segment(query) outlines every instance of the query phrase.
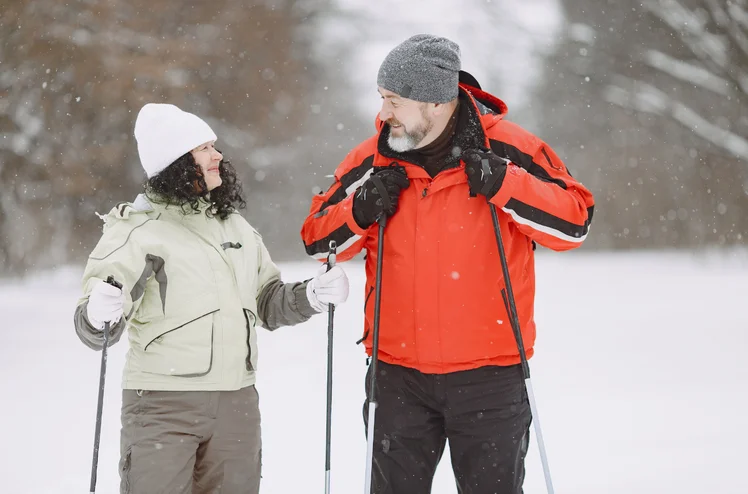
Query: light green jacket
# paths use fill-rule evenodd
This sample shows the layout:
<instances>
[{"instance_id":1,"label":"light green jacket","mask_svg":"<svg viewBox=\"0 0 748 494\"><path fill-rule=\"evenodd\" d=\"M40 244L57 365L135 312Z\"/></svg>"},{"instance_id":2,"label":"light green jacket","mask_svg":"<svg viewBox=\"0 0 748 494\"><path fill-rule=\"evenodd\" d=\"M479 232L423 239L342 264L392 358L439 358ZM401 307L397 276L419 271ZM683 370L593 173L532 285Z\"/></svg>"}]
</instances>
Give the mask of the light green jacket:
<instances>
[{"instance_id":1,"label":"light green jacket","mask_svg":"<svg viewBox=\"0 0 748 494\"><path fill-rule=\"evenodd\" d=\"M309 304L306 295L306 282L285 284L280 279L280 272L271 259L258 233L236 212L225 220L205 215L206 203L199 214L182 212L182 208L151 201L141 194L135 202L117 205L105 218L104 233L88 260L83 277L83 297L79 300L75 315L76 332L83 342L95 350L103 346L103 333L92 327L86 316L88 297L95 284L111 275L122 284L126 297L123 320L111 328L110 344L117 341L127 327L129 336L129 345L123 377L123 389L168 390L234 390L254 384L257 365L256 325L272 329L305 321L316 312Z\"/></svg>"}]
</instances>

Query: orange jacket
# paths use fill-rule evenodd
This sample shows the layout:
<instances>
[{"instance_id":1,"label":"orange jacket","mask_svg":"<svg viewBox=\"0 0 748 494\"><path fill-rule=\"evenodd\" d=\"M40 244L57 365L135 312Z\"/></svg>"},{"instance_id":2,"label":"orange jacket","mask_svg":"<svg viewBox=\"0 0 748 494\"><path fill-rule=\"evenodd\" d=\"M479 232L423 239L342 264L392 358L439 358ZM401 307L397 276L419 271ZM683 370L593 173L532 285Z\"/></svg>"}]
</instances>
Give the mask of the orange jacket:
<instances>
[{"instance_id":1,"label":"orange jacket","mask_svg":"<svg viewBox=\"0 0 748 494\"><path fill-rule=\"evenodd\" d=\"M411 185L400 196L398 211L387 221L383 251L379 357L382 361L414 368L426 373L446 373L492 365L511 365L519 362L519 354L501 293L504 283L489 206L483 196L470 198L463 162L458 159L432 179L422 167L409 163L385 144L389 128L377 118L378 133L354 148L335 171L335 181L328 191L313 198L310 214L303 224L301 233L308 255L324 261L330 239L338 243L338 262L347 260L366 249L366 285L364 339L367 353L371 354L378 233L377 223L362 231L352 216L353 193L370 175L373 167L388 166L394 161L405 167ZM586 237L594 208L592 194L571 176L554 151L539 138L503 118L507 107L501 100L478 89L461 84L458 126L453 144L463 149L488 145L497 154L511 160L502 187L491 202L500 208L499 220L524 343L528 358L532 355L535 338L534 307L535 282L534 263L534 241L557 252L578 247Z\"/></svg>"}]
</instances>

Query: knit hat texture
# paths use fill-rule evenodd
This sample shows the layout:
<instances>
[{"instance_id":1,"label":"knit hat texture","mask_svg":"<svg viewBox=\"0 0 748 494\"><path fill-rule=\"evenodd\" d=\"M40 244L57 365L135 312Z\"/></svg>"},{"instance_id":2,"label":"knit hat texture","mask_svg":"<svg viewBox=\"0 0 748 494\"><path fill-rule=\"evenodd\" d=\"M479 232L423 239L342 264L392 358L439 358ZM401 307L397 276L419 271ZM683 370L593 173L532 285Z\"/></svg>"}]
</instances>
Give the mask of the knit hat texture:
<instances>
[{"instance_id":1,"label":"knit hat texture","mask_svg":"<svg viewBox=\"0 0 748 494\"><path fill-rule=\"evenodd\" d=\"M460 52L459 45L448 39L426 34L419 34L408 39L397 46L386 56L379 69L377 81L378 86L395 93L402 97L421 102L436 103L446 103L458 97L459 72L461 68Z\"/></svg>"},{"instance_id":2,"label":"knit hat texture","mask_svg":"<svg viewBox=\"0 0 748 494\"><path fill-rule=\"evenodd\" d=\"M181 156L204 143L217 140L216 135L207 123L195 115L184 111L171 104L160 104L148 103L141 109L136 119L134 131L141 163L149 179L166 168Z\"/></svg>"}]
</instances>

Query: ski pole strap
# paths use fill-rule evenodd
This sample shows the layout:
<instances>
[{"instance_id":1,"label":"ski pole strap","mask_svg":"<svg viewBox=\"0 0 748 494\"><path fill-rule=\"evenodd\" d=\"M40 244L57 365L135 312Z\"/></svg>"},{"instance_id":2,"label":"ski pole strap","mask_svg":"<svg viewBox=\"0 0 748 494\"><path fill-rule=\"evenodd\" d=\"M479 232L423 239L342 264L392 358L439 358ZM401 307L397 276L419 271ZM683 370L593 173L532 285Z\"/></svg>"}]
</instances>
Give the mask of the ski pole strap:
<instances>
[{"instance_id":1,"label":"ski pole strap","mask_svg":"<svg viewBox=\"0 0 748 494\"><path fill-rule=\"evenodd\" d=\"M372 174L370 177L370 179L374 184L382 200L382 204L384 211L390 211L392 207L392 203L387 190L383 182L379 176Z\"/></svg>"},{"instance_id":2,"label":"ski pole strap","mask_svg":"<svg viewBox=\"0 0 748 494\"><path fill-rule=\"evenodd\" d=\"M492 173L491 167L489 165L489 160L485 158L481 160L482 170L483 176L487 177L486 181L480 191L481 194L489 198L495 185L499 180L503 178L503 173Z\"/></svg>"}]
</instances>

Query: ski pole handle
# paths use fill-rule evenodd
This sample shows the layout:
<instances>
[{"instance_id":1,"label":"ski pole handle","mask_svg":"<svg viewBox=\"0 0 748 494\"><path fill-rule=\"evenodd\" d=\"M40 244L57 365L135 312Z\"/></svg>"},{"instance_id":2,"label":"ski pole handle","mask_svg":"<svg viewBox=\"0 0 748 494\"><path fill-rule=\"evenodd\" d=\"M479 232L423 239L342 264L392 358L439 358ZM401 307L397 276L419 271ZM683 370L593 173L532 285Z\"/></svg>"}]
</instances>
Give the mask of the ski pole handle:
<instances>
[{"instance_id":1,"label":"ski pole handle","mask_svg":"<svg viewBox=\"0 0 748 494\"><path fill-rule=\"evenodd\" d=\"M327 266L328 264L327 272L334 267L336 263L336 252L337 248L335 239L329 242L329 248L327 260Z\"/></svg>"},{"instance_id":2,"label":"ski pole handle","mask_svg":"<svg viewBox=\"0 0 748 494\"><path fill-rule=\"evenodd\" d=\"M122 289L123 285L119 282L115 280L115 278L111 275L109 275L106 280L106 284L107 283L120 289Z\"/></svg>"}]
</instances>

